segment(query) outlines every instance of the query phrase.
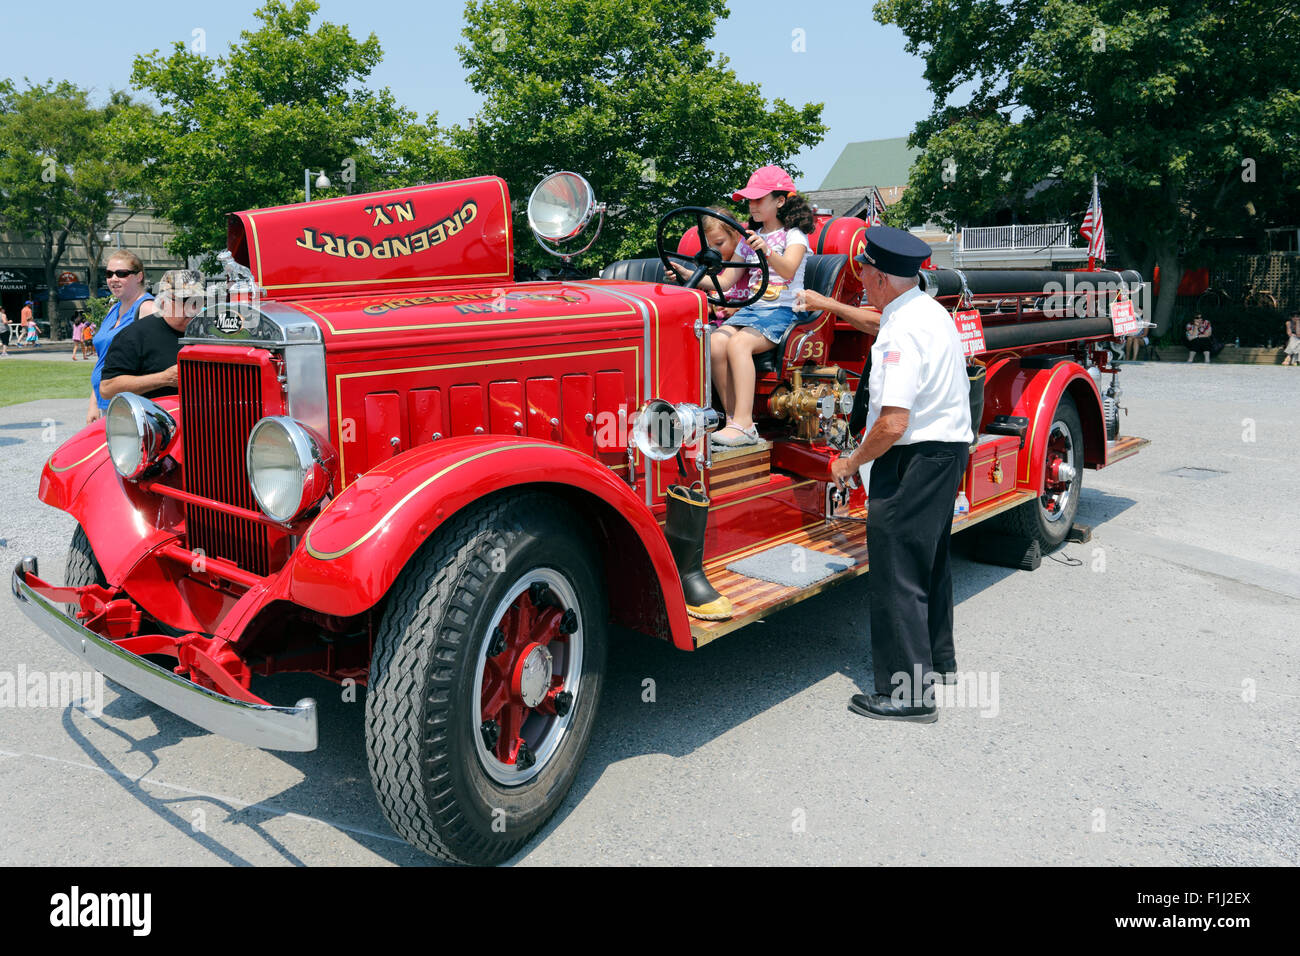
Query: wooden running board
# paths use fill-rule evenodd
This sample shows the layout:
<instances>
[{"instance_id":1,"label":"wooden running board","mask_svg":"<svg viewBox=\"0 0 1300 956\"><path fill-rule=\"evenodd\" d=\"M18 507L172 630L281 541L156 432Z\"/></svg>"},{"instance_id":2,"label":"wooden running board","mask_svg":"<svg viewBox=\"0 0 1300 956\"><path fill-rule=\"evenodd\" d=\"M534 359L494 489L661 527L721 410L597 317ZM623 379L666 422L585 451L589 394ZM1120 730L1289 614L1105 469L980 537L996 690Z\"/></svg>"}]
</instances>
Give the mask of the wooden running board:
<instances>
[{"instance_id":1,"label":"wooden running board","mask_svg":"<svg viewBox=\"0 0 1300 956\"><path fill-rule=\"evenodd\" d=\"M1108 444L1108 449L1106 465L1111 465L1135 454L1145 445L1150 444L1150 440L1134 436L1123 436Z\"/></svg>"},{"instance_id":2,"label":"wooden running board","mask_svg":"<svg viewBox=\"0 0 1300 956\"><path fill-rule=\"evenodd\" d=\"M805 528L769 539L740 552L706 562L703 568L714 588L732 601L735 611L733 618L723 621L690 620L696 648L772 613L820 593L828 588L866 572L868 568L865 524L860 521L816 521ZM727 569L727 565L772 547L789 544L832 556L854 559L855 565L804 588L782 585L737 574ZM975 515L954 521L953 532L957 532L1037 497L1031 492L1013 492L999 499L992 506L983 508ZM857 511L854 516L865 517L865 511Z\"/></svg>"}]
</instances>

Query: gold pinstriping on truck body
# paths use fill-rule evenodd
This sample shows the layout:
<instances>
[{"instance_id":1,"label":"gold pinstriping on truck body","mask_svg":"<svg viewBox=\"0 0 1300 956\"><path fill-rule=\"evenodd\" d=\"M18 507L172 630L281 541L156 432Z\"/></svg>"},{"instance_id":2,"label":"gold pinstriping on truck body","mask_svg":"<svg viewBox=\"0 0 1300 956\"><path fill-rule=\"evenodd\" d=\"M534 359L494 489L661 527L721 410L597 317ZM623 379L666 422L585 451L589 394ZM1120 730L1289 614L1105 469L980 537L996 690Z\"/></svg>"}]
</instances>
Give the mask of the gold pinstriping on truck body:
<instances>
[{"instance_id":1,"label":"gold pinstriping on truck body","mask_svg":"<svg viewBox=\"0 0 1300 956\"><path fill-rule=\"evenodd\" d=\"M344 429L341 390L343 379L397 375L411 372L438 371L460 368L501 364L501 359L488 359L468 362L338 374L335 378L335 398L337 434L341 437ZM640 348L635 345L614 348L514 357L508 360L514 363L562 358L609 354L630 351L634 352L634 369L639 360ZM340 473L346 482L347 473L344 443L340 440L338 449ZM634 409L640 406L639 379L634 390Z\"/></svg>"},{"instance_id":2,"label":"gold pinstriping on truck body","mask_svg":"<svg viewBox=\"0 0 1300 956\"><path fill-rule=\"evenodd\" d=\"M404 496L386 512L384 516L362 535L350 544L339 550L331 552L319 552L311 543L311 529L307 533L306 550L311 556L320 560L332 560L347 554L362 544L376 533L417 495L439 479L458 468L475 461L498 453L529 448L552 448L553 446L534 442L509 445L483 451L449 465L423 481L419 485Z\"/></svg>"},{"instance_id":3,"label":"gold pinstriping on truck body","mask_svg":"<svg viewBox=\"0 0 1300 956\"><path fill-rule=\"evenodd\" d=\"M89 460L107 447L107 442L105 441L84 457L77 461L68 465L60 467L53 464L53 454L47 463L51 471L58 473L65 472L82 464Z\"/></svg>"}]
</instances>

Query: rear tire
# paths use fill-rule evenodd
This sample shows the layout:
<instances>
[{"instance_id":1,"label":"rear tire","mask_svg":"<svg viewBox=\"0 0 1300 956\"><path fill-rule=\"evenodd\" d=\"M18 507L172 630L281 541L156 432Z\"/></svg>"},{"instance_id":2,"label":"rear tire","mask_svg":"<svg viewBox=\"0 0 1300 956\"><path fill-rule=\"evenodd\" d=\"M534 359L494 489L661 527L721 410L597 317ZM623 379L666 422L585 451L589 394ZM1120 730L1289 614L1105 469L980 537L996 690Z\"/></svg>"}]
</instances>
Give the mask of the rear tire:
<instances>
[{"instance_id":1,"label":"rear tire","mask_svg":"<svg viewBox=\"0 0 1300 956\"><path fill-rule=\"evenodd\" d=\"M474 864L498 863L517 853L559 808L574 781L590 737L600 694L606 649L607 601L596 554L577 514L547 495L509 494L472 507L448 521L419 550L395 582L375 643L366 702L366 752L377 799L392 827L415 846L441 859Z\"/></svg>"},{"instance_id":2,"label":"rear tire","mask_svg":"<svg viewBox=\"0 0 1300 956\"><path fill-rule=\"evenodd\" d=\"M992 527L1006 534L1038 541L1044 555L1057 548L1065 541L1077 515L1083 468L1083 431L1080 417L1073 401L1068 395L1062 395L1053 416L1046 447L1042 451L1047 472L1043 495L991 520ZM1073 474L1068 482L1052 482L1051 477L1054 459L1071 467Z\"/></svg>"}]
</instances>

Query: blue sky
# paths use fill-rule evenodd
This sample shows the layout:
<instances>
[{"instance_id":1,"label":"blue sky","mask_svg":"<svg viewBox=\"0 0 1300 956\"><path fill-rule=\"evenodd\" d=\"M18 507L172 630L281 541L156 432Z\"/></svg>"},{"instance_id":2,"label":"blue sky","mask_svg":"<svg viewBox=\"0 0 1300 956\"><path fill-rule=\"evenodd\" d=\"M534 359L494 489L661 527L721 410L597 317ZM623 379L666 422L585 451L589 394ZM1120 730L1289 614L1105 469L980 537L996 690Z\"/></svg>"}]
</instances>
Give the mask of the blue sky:
<instances>
[{"instance_id":1,"label":"blue sky","mask_svg":"<svg viewBox=\"0 0 1300 956\"><path fill-rule=\"evenodd\" d=\"M923 61L904 52L901 31L877 24L870 16L871 3L828 0L807 4L774 0L730 0L731 17L721 22L711 47L728 57L741 80L759 83L768 99L780 97L792 103L824 102L823 118L830 130L822 144L798 156L801 189L817 188L845 144L855 141L908 135L931 101L922 77ZM49 3L10 4L5 16L5 42L0 49L0 70L11 79L66 79L96 92L100 101L111 88L127 88L133 56L182 40L190 44L195 29L202 29L210 56L222 54L243 29L253 26L257 0L181 3L171 0L135 0L123 5L64 0L53 9ZM461 40L463 2L454 0L421 3L392 0L321 0L319 18L348 25L354 36L378 35L385 57L371 78L375 86L389 86L400 103L423 114L436 111L444 125L465 121L478 107L478 98L468 87L454 47ZM802 29L806 52L793 51L794 31Z\"/></svg>"}]
</instances>

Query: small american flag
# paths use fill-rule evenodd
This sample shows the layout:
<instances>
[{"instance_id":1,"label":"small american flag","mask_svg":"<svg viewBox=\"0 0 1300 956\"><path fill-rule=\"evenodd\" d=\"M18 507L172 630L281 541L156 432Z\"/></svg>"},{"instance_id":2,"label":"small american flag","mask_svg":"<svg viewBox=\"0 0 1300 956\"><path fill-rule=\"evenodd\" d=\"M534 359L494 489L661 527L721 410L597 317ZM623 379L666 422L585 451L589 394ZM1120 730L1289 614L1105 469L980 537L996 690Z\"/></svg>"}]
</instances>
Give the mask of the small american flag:
<instances>
[{"instance_id":1,"label":"small american flag","mask_svg":"<svg viewBox=\"0 0 1300 956\"><path fill-rule=\"evenodd\" d=\"M876 205L874 195L874 190L868 195L868 205L864 219L868 227L878 226L882 225L882 222L879 210Z\"/></svg>"},{"instance_id":2,"label":"small american flag","mask_svg":"<svg viewBox=\"0 0 1300 956\"><path fill-rule=\"evenodd\" d=\"M1101 206L1096 175L1094 173L1094 183L1091 201L1079 231L1081 235L1089 239L1088 255L1100 261L1104 261L1106 257L1105 237Z\"/></svg>"},{"instance_id":3,"label":"small american flag","mask_svg":"<svg viewBox=\"0 0 1300 956\"><path fill-rule=\"evenodd\" d=\"M900 360L900 352L895 350L889 350L884 353L883 362L885 364L898 364Z\"/></svg>"}]
</instances>

